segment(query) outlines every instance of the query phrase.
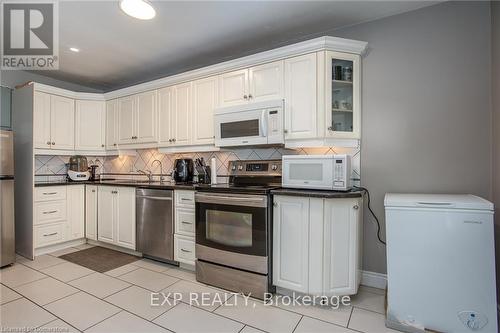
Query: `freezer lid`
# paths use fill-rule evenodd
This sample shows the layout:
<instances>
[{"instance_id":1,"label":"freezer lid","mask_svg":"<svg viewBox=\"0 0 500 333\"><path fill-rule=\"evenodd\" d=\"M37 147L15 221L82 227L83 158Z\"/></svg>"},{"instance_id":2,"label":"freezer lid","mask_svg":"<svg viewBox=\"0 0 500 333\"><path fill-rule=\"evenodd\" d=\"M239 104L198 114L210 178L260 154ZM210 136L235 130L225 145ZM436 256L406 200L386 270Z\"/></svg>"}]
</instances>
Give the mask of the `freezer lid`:
<instances>
[{"instance_id":1,"label":"freezer lid","mask_svg":"<svg viewBox=\"0 0 500 333\"><path fill-rule=\"evenodd\" d=\"M414 194L392 193L387 193L385 196L384 204L386 208L395 207L435 208L438 209L460 209L483 210L488 210L492 211L494 207L493 203L474 195L468 194Z\"/></svg>"}]
</instances>

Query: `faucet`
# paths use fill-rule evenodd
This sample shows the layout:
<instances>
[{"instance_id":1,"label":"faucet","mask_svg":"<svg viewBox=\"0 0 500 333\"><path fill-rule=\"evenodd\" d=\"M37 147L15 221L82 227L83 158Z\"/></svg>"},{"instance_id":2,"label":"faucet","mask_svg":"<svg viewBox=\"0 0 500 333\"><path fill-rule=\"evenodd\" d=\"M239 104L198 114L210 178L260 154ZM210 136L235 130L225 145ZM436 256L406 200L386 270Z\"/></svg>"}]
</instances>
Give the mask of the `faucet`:
<instances>
[{"instance_id":1,"label":"faucet","mask_svg":"<svg viewBox=\"0 0 500 333\"><path fill-rule=\"evenodd\" d=\"M141 173L147 176L148 177L148 181L151 182L152 182L152 172L149 170L146 171L148 172L141 170L138 169L137 172L140 173Z\"/></svg>"},{"instance_id":2,"label":"faucet","mask_svg":"<svg viewBox=\"0 0 500 333\"><path fill-rule=\"evenodd\" d=\"M156 159L152 161L151 166L153 166L155 162L159 163L160 165L160 182L163 182L165 178L163 174L163 170L162 163L160 160Z\"/></svg>"}]
</instances>

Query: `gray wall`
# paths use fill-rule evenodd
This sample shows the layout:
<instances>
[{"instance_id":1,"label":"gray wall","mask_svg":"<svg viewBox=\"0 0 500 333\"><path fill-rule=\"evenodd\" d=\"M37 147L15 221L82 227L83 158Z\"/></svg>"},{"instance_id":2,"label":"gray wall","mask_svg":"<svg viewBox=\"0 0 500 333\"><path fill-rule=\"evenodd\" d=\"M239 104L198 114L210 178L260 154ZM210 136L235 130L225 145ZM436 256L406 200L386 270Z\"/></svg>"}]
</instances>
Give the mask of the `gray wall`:
<instances>
[{"instance_id":1,"label":"gray wall","mask_svg":"<svg viewBox=\"0 0 500 333\"><path fill-rule=\"evenodd\" d=\"M55 79L34 73L25 71L15 70L4 70L0 72L0 85L9 87L13 89L16 85L20 85L28 81L32 81L74 91L83 92L100 93L101 91L90 88L77 84L67 82Z\"/></svg>"},{"instance_id":2,"label":"gray wall","mask_svg":"<svg viewBox=\"0 0 500 333\"><path fill-rule=\"evenodd\" d=\"M500 279L498 276L500 273L500 2L492 1L491 5L492 29L492 92L493 114L493 196L496 209L495 221L496 251L497 273L497 295L500 295Z\"/></svg>"},{"instance_id":3,"label":"gray wall","mask_svg":"<svg viewBox=\"0 0 500 333\"><path fill-rule=\"evenodd\" d=\"M391 192L450 193L471 193L490 199L492 195L491 174L491 84L491 59L490 2L448 2L415 11L335 31L330 35L367 41L371 50L363 61L362 132L361 184L372 192L372 202L375 212L384 223L383 194ZM365 214L364 270L386 272L385 248L376 241L374 221Z\"/></svg>"}]
</instances>

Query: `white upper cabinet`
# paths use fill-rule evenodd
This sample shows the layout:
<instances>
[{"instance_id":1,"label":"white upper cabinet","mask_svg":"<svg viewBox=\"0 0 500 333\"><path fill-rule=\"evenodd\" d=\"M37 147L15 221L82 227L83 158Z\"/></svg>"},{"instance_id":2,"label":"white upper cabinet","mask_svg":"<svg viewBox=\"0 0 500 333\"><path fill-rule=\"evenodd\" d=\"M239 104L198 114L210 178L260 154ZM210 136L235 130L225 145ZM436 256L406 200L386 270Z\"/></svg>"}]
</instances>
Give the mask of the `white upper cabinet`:
<instances>
[{"instance_id":1,"label":"white upper cabinet","mask_svg":"<svg viewBox=\"0 0 500 333\"><path fill-rule=\"evenodd\" d=\"M105 132L106 140L106 150L113 150L117 149L118 139L117 134L118 136L118 127L117 123L118 117L118 100L114 99L116 100L111 100L106 102L106 127Z\"/></svg>"},{"instance_id":2,"label":"white upper cabinet","mask_svg":"<svg viewBox=\"0 0 500 333\"><path fill-rule=\"evenodd\" d=\"M75 150L92 150L96 151L105 149L105 121L106 117L105 108L105 101L76 100L75 125Z\"/></svg>"},{"instance_id":3,"label":"white upper cabinet","mask_svg":"<svg viewBox=\"0 0 500 333\"><path fill-rule=\"evenodd\" d=\"M282 99L284 87L283 60L252 67L249 70L249 92L248 99L252 102L259 102L269 100Z\"/></svg>"},{"instance_id":4,"label":"white upper cabinet","mask_svg":"<svg viewBox=\"0 0 500 333\"><path fill-rule=\"evenodd\" d=\"M171 143L175 145L186 145L190 144L191 134L191 127L190 123L192 115L191 101L192 85L190 81L189 83L180 84L173 87L173 102L172 125L171 130L173 137Z\"/></svg>"},{"instance_id":5,"label":"white upper cabinet","mask_svg":"<svg viewBox=\"0 0 500 333\"><path fill-rule=\"evenodd\" d=\"M157 109L156 105L157 101L157 94L156 90L139 94L136 96L137 100L136 121L136 141L140 143L149 143L157 141Z\"/></svg>"},{"instance_id":6,"label":"white upper cabinet","mask_svg":"<svg viewBox=\"0 0 500 333\"><path fill-rule=\"evenodd\" d=\"M292 58L286 59L284 64L285 92L285 139L302 139L315 138L318 136L317 125L318 118L317 109L317 63L316 54L312 53Z\"/></svg>"},{"instance_id":7,"label":"white upper cabinet","mask_svg":"<svg viewBox=\"0 0 500 333\"><path fill-rule=\"evenodd\" d=\"M118 144L123 145L151 143L157 142L157 92L154 90L118 99Z\"/></svg>"},{"instance_id":8,"label":"white upper cabinet","mask_svg":"<svg viewBox=\"0 0 500 333\"><path fill-rule=\"evenodd\" d=\"M284 83L283 72L283 61L277 61L256 66L249 68L222 74L219 77L219 102L221 107L244 104L250 102L259 102L263 101L283 98L283 87Z\"/></svg>"},{"instance_id":9,"label":"white upper cabinet","mask_svg":"<svg viewBox=\"0 0 500 333\"><path fill-rule=\"evenodd\" d=\"M135 99L132 95L118 99L118 144L126 144L133 143L135 138Z\"/></svg>"},{"instance_id":10,"label":"white upper cabinet","mask_svg":"<svg viewBox=\"0 0 500 333\"><path fill-rule=\"evenodd\" d=\"M41 92L35 92L34 97L33 124L34 147L41 149L74 150L75 146L75 134L74 130L75 126L75 115L74 100L69 98L48 94Z\"/></svg>"},{"instance_id":11,"label":"white upper cabinet","mask_svg":"<svg viewBox=\"0 0 500 333\"><path fill-rule=\"evenodd\" d=\"M220 106L224 107L242 104L246 103L248 100L249 91L248 80L249 74L247 69L239 70L219 75L219 80Z\"/></svg>"},{"instance_id":12,"label":"white upper cabinet","mask_svg":"<svg viewBox=\"0 0 500 333\"><path fill-rule=\"evenodd\" d=\"M75 146L74 141L75 115L74 100L69 98L52 95L51 98L51 137L52 149L73 150Z\"/></svg>"},{"instance_id":13,"label":"white upper cabinet","mask_svg":"<svg viewBox=\"0 0 500 333\"><path fill-rule=\"evenodd\" d=\"M172 127L173 109L173 87L166 87L158 90L158 123L159 141L160 145L172 144L172 139L173 137L171 127Z\"/></svg>"},{"instance_id":14,"label":"white upper cabinet","mask_svg":"<svg viewBox=\"0 0 500 333\"><path fill-rule=\"evenodd\" d=\"M326 136L335 138L346 139L360 139L360 112L361 114L360 85L361 78L360 73L360 56L358 55L326 51L325 64L326 75L325 88Z\"/></svg>"},{"instance_id":15,"label":"white upper cabinet","mask_svg":"<svg viewBox=\"0 0 500 333\"><path fill-rule=\"evenodd\" d=\"M51 96L45 93L36 91L34 94L34 103L33 126L34 126L33 131L34 148L45 149L51 149L50 116L51 101L50 103Z\"/></svg>"},{"instance_id":16,"label":"white upper cabinet","mask_svg":"<svg viewBox=\"0 0 500 333\"><path fill-rule=\"evenodd\" d=\"M217 77L211 77L199 80L193 82L192 87L192 144L214 144L214 111L218 104L218 84Z\"/></svg>"}]
</instances>

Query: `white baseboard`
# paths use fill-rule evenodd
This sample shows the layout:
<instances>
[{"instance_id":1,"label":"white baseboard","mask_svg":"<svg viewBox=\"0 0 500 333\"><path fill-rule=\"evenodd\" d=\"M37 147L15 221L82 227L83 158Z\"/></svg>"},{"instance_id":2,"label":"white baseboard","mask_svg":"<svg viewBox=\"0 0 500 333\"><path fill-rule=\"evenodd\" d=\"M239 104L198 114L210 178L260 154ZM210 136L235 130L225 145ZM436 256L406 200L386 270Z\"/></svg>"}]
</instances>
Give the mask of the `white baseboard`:
<instances>
[{"instance_id":1,"label":"white baseboard","mask_svg":"<svg viewBox=\"0 0 500 333\"><path fill-rule=\"evenodd\" d=\"M34 252L35 257L41 255L46 254L76 246L85 244L86 242L85 238L81 238L81 239L74 240L54 245L50 245L45 247L35 249Z\"/></svg>"},{"instance_id":2,"label":"white baseboard","mask_svg":"<svg viewBox=\"0 0 500 333\"><path fill-rule=\"evenodd\" d=\"M385 274L374 272L366 271L362 271L361 284L362 285L375 288L381 289L385 289L387 285L387 275Z\"/></svg>"}]
</instances>

